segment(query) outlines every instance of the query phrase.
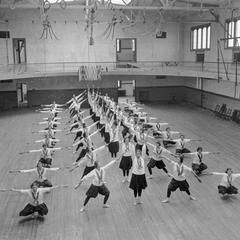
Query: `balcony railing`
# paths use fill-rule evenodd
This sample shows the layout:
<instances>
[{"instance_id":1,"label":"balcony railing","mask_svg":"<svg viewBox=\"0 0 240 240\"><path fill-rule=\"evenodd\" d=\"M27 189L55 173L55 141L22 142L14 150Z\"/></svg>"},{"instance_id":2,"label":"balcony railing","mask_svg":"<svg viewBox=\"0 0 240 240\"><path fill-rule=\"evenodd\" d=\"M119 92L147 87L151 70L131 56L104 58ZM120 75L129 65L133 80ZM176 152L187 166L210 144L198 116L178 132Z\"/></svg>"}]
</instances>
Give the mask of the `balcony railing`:
<instances>
[{"instance_id":1,"label":"balcony railing","mask_svg":"<svg viewBox=\"0 0 240 240\"><path fill-rule=\"evenodd\" d=\"M234 81L239 78L240 72L240 65L230 62L218 62L207 62L201 63L182 61L139 61L135 63L131 62L126 63L106 62L67 62L45 63L36 63L18 64L0 65L1 80L8 76L13 75L17 76L22 75L39 75L77 73L81 65L89 66L93 66L100 65L105 73L118 72L130 72L146 74L155 74L162 75L166 74L170 75L172 74L179 75L179 73L183 73L187 76L193 76L206 77L219 78L223 80L229 80Z\"/></svg>"}]
</instances>

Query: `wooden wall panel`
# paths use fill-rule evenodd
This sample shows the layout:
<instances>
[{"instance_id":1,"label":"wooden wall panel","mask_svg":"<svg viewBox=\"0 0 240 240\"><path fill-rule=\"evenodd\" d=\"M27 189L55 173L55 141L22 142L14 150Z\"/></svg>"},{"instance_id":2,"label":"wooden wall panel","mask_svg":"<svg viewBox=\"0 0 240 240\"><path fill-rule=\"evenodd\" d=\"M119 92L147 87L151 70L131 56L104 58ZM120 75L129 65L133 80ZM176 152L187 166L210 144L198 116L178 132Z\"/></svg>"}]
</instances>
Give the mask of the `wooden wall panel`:
<instances>
[{"instance_id":1,"label":"wooden wall panel","mask_svg":"<svg viewBox=\"0 0 240 240\"><path fill-rule=\"evenodd\" d=\"M6 110L12 108L17 107L17 92L15 91L4 91L6 92L0 91L0 110Z\"/></svg>"},{"instance_id":2,"label":"wooden wall panel","mask_svg":"<svg viewBox=\"0 0 240 240\"><path fill-rule=\"evenodd\" d=\"M55 101L60 104L66 103L72 96L73 94L77 95L81 93L84 89L64 89L60 90L36 90L28 91L28 106L30 107L34 106L38 106L42 104L48 104L54 101ZM106 93L112 98L116 101L117 101L118 97L117 89L111 88L102 88L104 89L99 89L101 93L106 94ZM85 103L81 106L86 107L89 105L85 102Z\"/></svg>"},{"instance_id":3,"label":"wooden wall panel","mask_svg":"<svg viewBox=\"0 0 240 240\"><path fill-rule=\"evenodd\" d=\"M136 101L150 102L159 101L168 101L172 99L174 96L177 101L183 101L185 96L184 95L184 87L180 86L168 87L170 86L166 87L137 87L135 91ZM144 99L147 98L149 99Z\"/></svg>"}]
</instances>

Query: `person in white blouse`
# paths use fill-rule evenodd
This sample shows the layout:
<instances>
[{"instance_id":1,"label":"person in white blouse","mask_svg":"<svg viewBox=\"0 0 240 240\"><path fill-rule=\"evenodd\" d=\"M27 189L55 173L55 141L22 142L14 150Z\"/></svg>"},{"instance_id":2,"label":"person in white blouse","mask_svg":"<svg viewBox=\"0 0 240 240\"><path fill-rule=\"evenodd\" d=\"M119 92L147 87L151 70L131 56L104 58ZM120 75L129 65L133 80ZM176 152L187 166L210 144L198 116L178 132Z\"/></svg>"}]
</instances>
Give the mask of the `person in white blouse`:
<instances>
[{"instance_id":1,"label":"person in white blouse","mask_svg":"<svg viewBox=\"0 0 240 240\"><path fill-rule=\"evenodd\" d=\"M41 153L40 158L40 160L38 161L42 162L43 166L49 168L51 166L52 162L52 151L59 150L63 149L61 147L55 148L47 148L47 146L48 145L44 144L43 143L42 148L43 149L31 150L24 152L19 153L19 154L32 153L39 152Z\"/></svg>"},{"instance_id":2,"label":"person in white blouse","mask_svg":"<svg viewBox=\"0 0 240 240\"><path fill-rule=\"evenodd\" d=\"M192 169L183 164L184 157L179 155L178 162L176 162L170 159L166 158L164 159L168 160L172 165L173 163L173 170L171 182L169 183L167 191L167 198L161 202L166 203L168 203L170 199L171 193L175 191L179 188L180 190L186 192L188 196L189 194L190 200L195 200L195 199L191 194L189 190L189 185L186 179L185 172L187 171L192 172L199 182L201 182L201 180L195 174Z\"/></svg>"},{"instance_id":3,"label":"person in white blouse","mask_svg":"<svg viewBox=\"0 0 240 240\"><path fill-rule=\"evenodd\" d=\"M95 161L94 163L95 169L93 170L81 179L79 183L75 186L75 189L77 189L82 183L83 182L88 179L93 178L92 183L90 187L87 191L86 193L86 197L82 208L79 210L82 212L86 210L86 206L90 199L91 198L95 198L100 194L104 196L103 207L104 208L108 208L109 206L107 203L110 193L109 189L106 187L105 182L105 173L107 169L115 163L116 163L117 159L110 162L106 165L102 167L100 167L100 165L98 161Z\"/></svg>"},{"instance_id":4,"label":"person in white blouse","mask_svg":"<svg viewBox=\"0 0 240 240\"><path fill-rule=\"evenodd\" d=\"M129 172L132 166L132 159L134 158L135 154L135 147L134 145L130 140L128 136L125 136L124 141L122 144L121 149L122 153L121 154L120 160L121 159L119 166L120 169L122 169L124 180L123 178L123 182L129 181L128 176L129 178Z\"/></svg>"},{"instance_id":5,"label":"person in white blouse","mask_svg":"<svg viewBox=\"0 0 240 240\"><path fill-rule=\"evenodd\" d=\"M105 126L106 120L107 116L106 118L106 114L103 109L102 112L100 116L100 126L99 130L100 128L101 137L104 138L105 132Z\"/></svg>"},{"instance_id":6,"label":"person in white blouse","mask_svg":"<svg viewBox=\"0 0 240 240\"><path fill-rule=\"evenodd\" d=\"M106 144L109 144L110 142L110 133L112 122L111 118L107 115L109 114L106 114L105 130L104 137Z\"/></svg>"},{"instance_id":7,"label":"person in white blouse","mask_svg":"<svg viewBox=\"0 0 240 240\"><path fill-rule=\"evenodd\" d=\"M203 161L204 156L211 154L219 154L219 152L203 152L203 148L202 147L198 147L196 152L182 154L185 156L189 156L193 157L192 168L192 169L197 175L201 175L203 171L207 169L208 167Z\"/></svg>"},{"instance_id":8,"label":"person in white blouse","mask_svg":"<svg viewBox=\"0 0 240 240\"><path fill-rule=\"evenodd\" d=\"M52 104L42 105L40 106L43 107L49 108L52 107L57 108L58 107L62 107L66 104L58 104L54 101Z\"/></svg>"},{"instance_id":9,"label":"person in white blouse","mask_svg":"<svg viewBox=\"0 0 240 240\"><path fill-rule=\"evenodd\" d=\"M172 140L174 139L173 136L174 135L180 134L180 132L176 131L171 131L170 127L168 127L167 126L166 131L162 131L161 133L162 133L163 140L163 144L165 148L173 146L177 143L176 142Z\"/></svg>"},{"instance_id":10,"label":"person in white blouse","mask_svg":"<svg viewBox=\"0 0 240 240\"><path fill-rule=\"evenodd\" d=\"M222 178L220 184L218 186L218 190L219 194L220 194L224 197L226 195L238 194L238 190L234 185L233 187L233 183L236 179L236 178L240 177L240 173L233 173L233 170L231 168L227 168L225 172L226 173L212 172L212 175L221 176L222 176Z\"/></svg>"},{"instance_id":11,"label":"person in white blouse","mask_svg":"<svg viewBox=\"0 0 240 240\"><path fill-rule=\"evenodd\" d=\"M47 128L46 126L45 130L50 129L55 129L58 125L62 124L60 122L54 121L50 119L48 120L37 123L40 125L41 125L47 124Z\"/></svg>"},{"instance_id":12,"label":"person in white blouse","mask_svg":"<svg viewBox=\"0 0 240 240\"><path fill-rule=\"evenodd\" d=\"M186 144L192 141L199 141L201 140L186 139L184 135L183 134L179 136L181 137L178 139L173 140L175 143L176 141L176 154L190 153L191 152L190 150L186 148Z\"/></svg>"},{"instance_id":13,"label":"person in white blouse","mask_svg":"<svg viewBox=\"0 0 240 240\"><path fill-rule=\"evenodd\" d=\"M90 136L88 132L83 132L82 136L79 141L76 141L75 143L76 138L75 137L74 142L72 146L75 147L73 146L77 146L75 152L77 152L81 146L82 148L84 144L84 141L88 143L88 145L92 145L92 137L100 131L98 130L96 130L96 131L92 133L91 132Z\"/></svg>"},{"instance_id":14,"label":"person in white blouse","mask_svg":"<svg viewBox=\"0 0 240 240\"><path fill-rule=\"evenodd\" d=\"M35 143L42 143L47 145L47 148L52 148L55 144L56 142L60 142L60 140L55 138L56 139L50 138L51 137L47 134L45 134L44 139L36 140Z\"/></svg>"},{"instance_id":15,"label":"person in white blouse","mask_svg":"<svg viewBox=\"0 0 240 240\"><path fill-rule=\"evenodd\" d=\"M19 216L25 216L34 215L35 211L36 212L42 217L48 213L48 208L46 204L44 202L44 194L49 192L54 189L58 188L60 186L55 186L47 188L38 188L38 187L37 183L32 183L30 189L1 189L0 191L4 192L7 191L17 192L21 193L26 194L29 196L30 200L30 202L26 205L22 211L20 211Z\"/></svg>"},{"instance_id":16,"label":"person in white blouse","mask_svg":"<svg viewBox=\"0 0 240 240\"><path fill-rule=\"evenodd\" d=\"M142 192L142 190L146 188L147 187L147 183L145 173L145 166L144 160L142 156L142 151L146 150L145 149L145 145L144 145L142 150L140 149L136 149L136 153L134 159L133 158L132 174L129 187L133 190L135 199L134 201L134 205L138 204L142 204L141 198Z\"/></svg>"},{"instance_id":17,"label":"person in white blouse","mask_svg":"<svg viewBox=\"0 0 240 240\"><path fill-rule=\"evenodd\" d=\"M105 145L99 147L94 150L92 148L88 148L86 149L86 153L82 160L77 163L71 170L70 168L70 172L74 171L77 168L83 165L85 165L85 168L83 172L82 178L90 172L95 169L95 165L94 164L96 160L97 162L97 154L101 151L107 146Z\"/></svg>"},{"instance_id":18,"label":"person in white blouse","mask_svg":"<svg viewBox=\"0 0 240 240\"><path fill-rule=\"evenodd\" d=\"M152 148L153 146L153 154L151 158L150 159L149 163L147 165L149 172L150 176L147 178L152 178L152 168L157 167L158 169L162 169L170 178L170 175L168 173L168 169L167 171L166 166L163 160L164 159L164 155L167 154L173 156L175 155L173 154L169 151L163 147L162 147L160 142L156 142L156 144L155 146L152 144L148 142L147 144L149 144Z\"/></svg>"},{"instance_id":19,"label":"person in white blouse","mask_svg":"<svg viewBox=\"0 0 240 240\"><path fill-rule=\"evenodd\" d=\"M170 123L166 123L158 121L159 122L154 123L153 128L153 136L155 139L159 139L163 137L162 134L162 126L170 125L168 124Z\"/></svg>"},{"instance_id":20,"label":"person in white blouse","mask_svg":"<svg viewBox=\"0 0 240 240\"><path fill-rule=\"evenodd\" d=\"M149 130L145 131L142 127L139 131L134 131L136 135L135 134L135 139L137 143L136 145L136 149L140 149L142 152L142 156L144 159L149 155L149 151L147 146L146 144L148 140L149 134ZM144 146L144 151L142 150L143 148Z\"/></svg>"},{"instance_id":21,"label":"person in white blouse","mask_svg":"<svg viewBox=\"0 0 240 240\"><path fill-rule=\"evenodd\" d=\"M45 168L43 167L41 162L38 162L36 167L32 169L18 170L9 171L9 173L35 173L37 176L37 180L36 180L33 182L38 184L38 187L51 187L53 186L51 182L47 179L46 174L49 171L57 171L61 169L62 168Z\"/></svg>"},{"instance_id":22,"label":"person in white blouse","mask_svg":"<svg viewBox=\"0 0 240 240\"><path fill-rule=\"evenodd\" d=\"M111 153L111 157L114 158L118 157L117 156L118 151L119 153L119 125L117 121L114 121L111 128L109 133L110 135L109 152Z\"/></svg>"},{"instance_id":23,"label":"person in white blouse","mask_svg":"<svg viewBox=\"0 0 240 240\"><path fill-rule=\"evenodd\" d=\"M77 153L78 150L81 146L81 150L78 157L77 158L74 162L73 164L76 165L86 154L88 150L89 149L93 147L93 144L90 138L83 138L77 142L73 144L73 146L78 145L78 146L75 152L73 153Z\"/></svg>"}]
</instances>

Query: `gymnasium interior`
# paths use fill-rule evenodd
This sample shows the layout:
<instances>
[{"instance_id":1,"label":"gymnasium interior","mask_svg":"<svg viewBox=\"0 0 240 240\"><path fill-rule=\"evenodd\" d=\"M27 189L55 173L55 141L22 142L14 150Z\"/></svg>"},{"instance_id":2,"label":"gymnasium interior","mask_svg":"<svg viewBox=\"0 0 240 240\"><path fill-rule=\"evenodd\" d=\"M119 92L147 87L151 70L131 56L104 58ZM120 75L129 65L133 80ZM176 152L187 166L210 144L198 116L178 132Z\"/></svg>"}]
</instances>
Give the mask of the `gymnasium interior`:
<instances>
[{"instance_id":1,"label":"gymnasium interior","mask_svg":"<svg viewBox=\"0 0 240 240\"><path fill-rule=\"evenodd\" d=\"M188 139L199 139L201 142L190 142L188 146L191 151L195 151L199 145L206 151L221 153L205 157L209 172L224 172L228 168L232 168L235 173L240 173L239 157L240 151L240 0L0 0L0 151L1 155L0 168L0 189L28 189L35 176L31 174L8 173L11 170L35 168L39 153L21 155L20 152L41 148L41 144L34 142L42 137L35 133L43 127L38 124L45 115L36 111L43 105L54 103L65 104L74 96L90 89L109 96L115 103L136 102L148 113L162 122L168 123L172 130L182 132ZM110 194L109 202L111 206L108 210L101 207L102 196L90 201L87 212L79 213L90 181L85 182L78 190L73 189L81 177L82 169L71 172L64 168L72 164L76 157L72 150L64 149L53 154L53 167L62 167L60 171L48 174L53 185L65 185L69 187L54 190L44 197L49 210L48 215L41 219L23 218L19 216L19 212L29 200L26 195L10 192L0 192L0 240L33 240L88 240L200 240L239 239L240 196L235 195L223 200L219 195L217 187L221 179L217 176L206 175L201 177L202 183L199 183L190 172L187 176L192 194L196 197L196 201L191 201L180 191L174 192L168 205L161 202L166 196L169 179L162 171L154 170L154 178L147 180L148 186L143 194L143 204L134 206L132 193L126 183L122 183L122 174L117 164L107 172L106 179ZM67 110L59 114L62 132L57 132L56 137L61 140L56 146L63 147L71 145L73 140L72 135L67 135L65 130L69 115ZM99 154L100 163L104 165L111 161L109 153L105 151ZM103 143L100 135L96 135L94 142L98 147ZM184 164L191 167L191 159L185 159ZM82 109L88 109L89 105L87 101L82 105ZM240 186L240 182L238 178L234 183L236 187ZM166 161L167 168L171 171L171 165ZM88 125L93 123L89 120Z\"/></svg>"}]
</instances>

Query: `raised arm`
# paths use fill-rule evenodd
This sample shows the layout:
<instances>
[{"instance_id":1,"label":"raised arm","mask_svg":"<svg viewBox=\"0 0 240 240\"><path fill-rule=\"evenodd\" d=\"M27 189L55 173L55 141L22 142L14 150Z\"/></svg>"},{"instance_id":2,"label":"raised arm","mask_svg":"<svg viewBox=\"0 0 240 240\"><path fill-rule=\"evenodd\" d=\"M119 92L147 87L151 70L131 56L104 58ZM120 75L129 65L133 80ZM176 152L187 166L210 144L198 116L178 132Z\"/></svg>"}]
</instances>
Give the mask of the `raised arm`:
<instances>
[{"instance_id":1,"label":"raised arm","mask_svg":"<svg viewBox=\"0 0 240 240\"><path fill-rule=\"evenodd\" d=\"M99 121L96 122L91 125L87 127L90 132L91 128L95 126L95 124L96 126Z\"/></svg>"},{"instance_id":2,"label":"raised arm","mask_svg":"<svg viewBox=\"0 0 240 240\"><path fill-rule=\"evenodd\" d=\"M99 130L96 130L96 131L90 134L89 137L90 138L99 132Z\"/></svg>"},{"instance_id":3,"label":"raised arm","mask_svg":"<svg viewBox=\"0 0 240 240\"><path fill-rule=\"evenodd\" d=\"M35 172L36 169L34 167L33 169L21 170L10 170L9 173L24 173Z\"/></svg>"},{"instance_id":4,"label":"raised arm","mask_svg":"<svg viewBox=\"0 0 240 240\"><path fill-rule=\"evenodd\" d=\"M210 174L220 176L224 176L226 173L213 172Z\"/></svg>"},{"instance_id":5,"label":"raised arm","mask_svg":"<svg viewBox=\"0 0 240 240\"><path fill-rule=\"evenodd\" d=\"M64 149L61 147L57 147L59 148L47 148L51 151L60 150Z\"/></svg>"},{"instance_id":6,"label":"raised arm","mask_svg":"<svg viewBox=\"0 0 240 240\"><path fill-rule=\"evenodd\" d=\"M155 145L151 144L153 143L147 142L147 144L153 148L155 148Z\"/></svg>"},{"instance_id":7,"label":"raised arm","mask_svg":"<svg viewBox=\"0 0 240 240\"><path fill-rule=\"evenodd\" d=\"M112 165L118 161L118 159L116 159L112 161L107 164L103 167L101 168L105 170L106 170L110 168Z\"/></svg>"},{"instance_id":8,"label":"raised arm","mask_svg":"<svg viewBox=\"0 0 240 240\"><path fill-rule=\"evenodd\" d=\"M40 149L36 150L30 150L25 153L32 153L41 152L42 150L43 149Z\"/></svg>"},{"instance_id":9,"label":"raised arm","mask_svg":"<svg viewBox=\"0 0 240 240\"><path fill-rule=\"evenodd\" d=\"M96 149L92 151L95 153L96 153L104 149L105 147L106 149L106 145L103 145L99 147Z\"/></svg>"},{"instance_id":10,"label":"raised arm","mask_svg":"<svg viewBox=\"0 0 240 240\"><path fill-rule=\"evenodd\" d=\"M54 167L56 168L45 168L47 172L48 171L57 171L63 169L59 167Z\"/></svg>"},{"instance_id":11,"label":"raised arm","mask_svg":"<svg viewBox=\"0 0 240 240\"><path fill-rule=\"evenodd\" d=\"M73 130L69 133L75 133L83 131L83 128L79 128L77 129Z\"/></svg>"},{"instance_id":12,"label":"raised arm","mask_svg":"<svg viewBox=\"0 0 240 240\"><path fill-rule=\"evenodd\" d=\"M45 139L42 139L34 141L36 143L44 142Z\"/></svg>"}]
</instances>

